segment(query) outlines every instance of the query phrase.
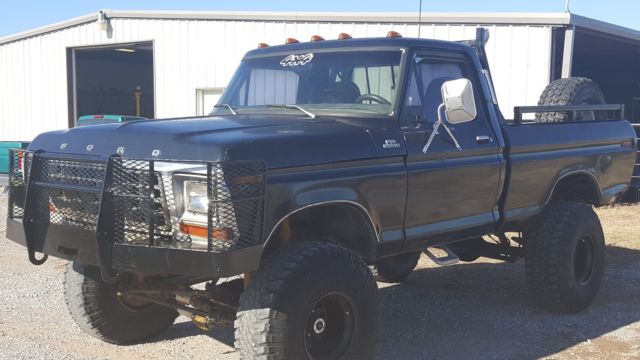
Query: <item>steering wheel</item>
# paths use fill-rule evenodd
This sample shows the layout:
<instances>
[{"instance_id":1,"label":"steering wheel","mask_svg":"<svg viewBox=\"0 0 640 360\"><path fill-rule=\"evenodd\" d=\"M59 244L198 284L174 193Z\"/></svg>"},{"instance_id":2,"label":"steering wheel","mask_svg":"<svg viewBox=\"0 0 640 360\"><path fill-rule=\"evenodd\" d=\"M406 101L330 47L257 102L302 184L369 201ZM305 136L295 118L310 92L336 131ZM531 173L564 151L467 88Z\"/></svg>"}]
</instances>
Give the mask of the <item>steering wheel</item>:
<instances>
[{"instance_id":1,"label":"steering wheel","mask_svg":"<svg viewBox=\"0 0 640 360\"><path fill-rule=\"evenodd\" d=\"M372 94L362 94L362 95L356 98L355 101L357 103L362 103L363 101L367 101L367 100L376 102L380 104L388 105L392 105L389 101L382 97L378 95Z\"/></svg>"}]
</instances>

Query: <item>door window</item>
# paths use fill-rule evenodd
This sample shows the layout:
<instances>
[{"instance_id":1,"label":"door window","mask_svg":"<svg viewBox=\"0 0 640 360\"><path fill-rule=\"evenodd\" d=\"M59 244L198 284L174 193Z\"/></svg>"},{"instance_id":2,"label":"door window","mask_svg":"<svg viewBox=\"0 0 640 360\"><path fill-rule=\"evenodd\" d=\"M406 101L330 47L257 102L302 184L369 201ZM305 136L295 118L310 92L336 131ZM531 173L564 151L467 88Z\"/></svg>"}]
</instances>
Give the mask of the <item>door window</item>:
<instances>
[{"instance_id":1,"label":"door window","mask_svg":"<svg viewBox=\"0 0 640 360\"><path fill-rule=\"evenodd\" d=\"M438 113L437 112L439 106L442 102L441 87L444 82L465 77L469 77L465 68L466 64L462 61L446 59L431 58L416 56L413 64L409 78L409 82L402 111L402 119L409 121L413 121L433 123L437 120Z\"/></svg>"}]
</instances>

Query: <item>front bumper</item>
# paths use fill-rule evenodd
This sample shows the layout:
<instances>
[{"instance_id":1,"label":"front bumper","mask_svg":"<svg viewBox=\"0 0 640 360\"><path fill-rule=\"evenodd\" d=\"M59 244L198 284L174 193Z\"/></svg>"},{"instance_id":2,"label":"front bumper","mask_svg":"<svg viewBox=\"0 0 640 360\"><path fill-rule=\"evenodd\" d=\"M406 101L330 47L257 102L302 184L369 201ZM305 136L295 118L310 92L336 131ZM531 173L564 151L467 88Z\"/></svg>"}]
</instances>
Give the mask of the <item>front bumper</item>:
<instances>
[{"instance_id":1,"label":"front bumper","mask_svg":"<svg viewBox=\"0 0 640 360\"><path fill-rule=\"evenodd\" d=\"M154 170L156 163L171 161L157 159L131 160L113 156L107 160L91 159L29 152L18 155L14 151L10 158L9 216L7 222L7 238L25 246L32 264L41 264L46 258L37 260L36 252L99 267L104 281L113 280L116 271L194 276L226 277L256 270L262 253L262 226L264 206L264 164L259 162L227 163L205 163L209 201L207 250L192 250L183 238L177 239L171 229L171 220L162 209L162 181ZM235 235L232 240L224 241L216 239L214 230L229 223L229 217L233 220Z\"/></svg>"},{"instance_id":2,"label":"front bumper","mask_svg":"<svg viewBox=\"0 0 640 360\"><path fill-rule=\"evenodd\" d=\"M120 244L112 244L111 262L111 269L119 271L194 276L228 277L257 270L262 252L262 245L254 246L223 253L217 253L179 249L141 246ZM54 227L49 229L47 238L43 245L36 247L35 251L67 260L100 267L100 262L96 242L86 241L95 238L95 234L88 231L71 231L62 227ZM27 248L27 243L22 222L16 220L8 219L7 224L6 237L11 240Z\"/></svg>"}]
</instances>

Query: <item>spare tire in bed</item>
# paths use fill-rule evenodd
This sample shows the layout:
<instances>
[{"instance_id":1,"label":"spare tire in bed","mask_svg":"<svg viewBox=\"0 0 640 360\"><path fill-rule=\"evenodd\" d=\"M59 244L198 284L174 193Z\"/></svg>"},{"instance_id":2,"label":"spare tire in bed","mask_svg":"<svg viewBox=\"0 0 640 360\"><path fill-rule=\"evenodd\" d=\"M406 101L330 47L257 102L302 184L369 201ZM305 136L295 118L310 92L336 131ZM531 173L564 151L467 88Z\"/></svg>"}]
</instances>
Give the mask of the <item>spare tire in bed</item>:
<instances>
[{"instance_id":1,"label":"spare tire in bed","mask_svg":"<svg viewBox=\"0 0 640 360\"><path fill-rule=\"evenodd\" d=\"M538 105L594 105L605 104L604 96L597 83L590 79L582 77L573 77L569 78L558 79L552 82L545 88L540 97ZM547 123L554 122L563 122L569 120L569 114L566 112L543 112L535 114L535 121ZM582 121L595 120L606 117L605 112L583 111L575 112L574 121Z\"/></svg>"}]
</instances>

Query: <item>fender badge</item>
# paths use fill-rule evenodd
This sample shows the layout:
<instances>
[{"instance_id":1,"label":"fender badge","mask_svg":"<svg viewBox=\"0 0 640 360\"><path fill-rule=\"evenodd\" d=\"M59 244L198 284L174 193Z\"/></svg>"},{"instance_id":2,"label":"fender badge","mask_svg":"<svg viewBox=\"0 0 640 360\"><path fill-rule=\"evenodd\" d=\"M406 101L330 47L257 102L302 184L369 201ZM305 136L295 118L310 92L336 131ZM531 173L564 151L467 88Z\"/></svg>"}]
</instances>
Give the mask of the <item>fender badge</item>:
<instances>
[{"instance_id":1,"label":"fender badge","mask_svg":"<svg viewBox=\"0 0 640 360\"><path fill-rule=\"evenodd\" d=\"M68 143L62 143L59 148L61 149L59 150L64 150L68 147Z\"/></svg>"},{"instance_id":2,"label":"fender badge","mask_svg":"<svg viewBox=\"0 0 640 360\"><path fill-rule=\"evenodd\" d=\"M94 145L90 144L91 145L87 145L86 150L88 151L92 151L94 149Z\"/></svg>"},{"instance_id":3,"label":"fender badge","mask_svg":"<svg viewBox=\"0 0 640 360\"><path fill-rule=\"evenodd\" d=\"M385 149L394 148L399 148L400 146L400 145L396 140L392 139L390 140L385 140L385 143L381 146Z\"/></svg>"},{"instance_id":4,"label":"fender badge","mask_svg":"<svg viewBox=\"0 0 640 360\"><path fill-rule=\"evenodd\" d=\"M125 152L125 147L121 147L123 146L117 148L116 153L119 155L123 155Z\"/></svg>"},{"instance_id":5,"label":"fender badge","mask_svg":"<svg viewBox=\"0 0 640 360\"><path fill-rule=\"evenodd\" d=\"M154 149L156 150L153 150L151 154L153 157L157 157L160 156L161 152L159 149Z\"/></svg>"}]
</instances>

